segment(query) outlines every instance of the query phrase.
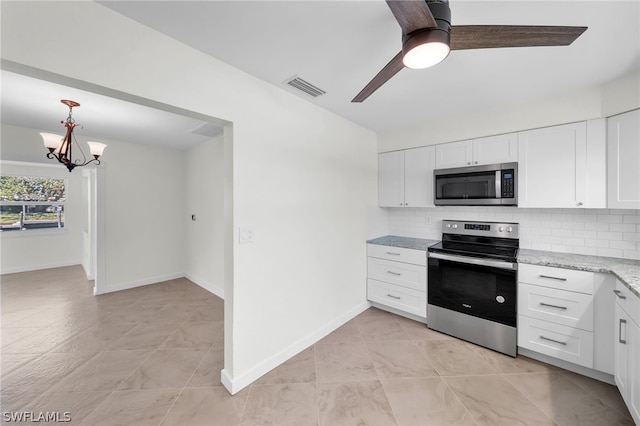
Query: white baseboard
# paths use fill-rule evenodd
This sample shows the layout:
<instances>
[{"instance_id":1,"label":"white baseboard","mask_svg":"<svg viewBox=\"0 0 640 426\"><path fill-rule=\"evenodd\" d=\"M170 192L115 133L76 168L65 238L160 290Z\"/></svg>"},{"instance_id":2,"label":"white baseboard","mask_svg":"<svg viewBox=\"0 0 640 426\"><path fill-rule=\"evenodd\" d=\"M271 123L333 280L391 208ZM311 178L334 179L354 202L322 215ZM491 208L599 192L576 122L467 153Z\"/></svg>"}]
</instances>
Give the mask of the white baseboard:
<instances>
[{"instance_id":1,"label":"white baseboard","mask_svg":"<svg viewBox=\"0 0 640 426\"><path fill-rule=\"evenodd\" d=\"M223 299L224 299L224 289L204 280L187 273L186 272L185 277L194 283L206 290Z\"/></svg>"},{"instance_id":2,"label":"white baseboard","mask_svg":"<svg viewBox=\"0 0 640 426\"><path fill-rule=\"evenodd\" d=\"M31 265L19 267L7 268L3 268L0 272L2 274L8 274L26 272L48 269L64 267L82 265L80 260L73 262L65 262L48 264L36 265Z\"/></svg>"},{"instance_id":3,"label":"white baseboard","mask_svg":"<svg viewBox=\"0 0 640 426\"><path fill-rule=\"evenodd\" d=\"M175 273L177 274L172 274L143 279L143 280L134 281L116 284L107 286L102 292L98 293L94 293L95 295L111 293L112 292L130 289L146 285L153 284L174 279L181 278L185 277L184 273Z\"/></svg>"},{"instance_id":4,"label":"white baseboard","mask_svg":"<svg viewBox=\"0 0 640 426\"><path fill-rule=\"evenodd\" d=\"M235 394L256 380L281 364L317 342L364 311L371 306L369 302L364 302L349 310L349 311L312 333L279 352L242 374L232 377L226 369L222 369L221 378L222 383L231 394Z\"/></svg>"}]
</instances>

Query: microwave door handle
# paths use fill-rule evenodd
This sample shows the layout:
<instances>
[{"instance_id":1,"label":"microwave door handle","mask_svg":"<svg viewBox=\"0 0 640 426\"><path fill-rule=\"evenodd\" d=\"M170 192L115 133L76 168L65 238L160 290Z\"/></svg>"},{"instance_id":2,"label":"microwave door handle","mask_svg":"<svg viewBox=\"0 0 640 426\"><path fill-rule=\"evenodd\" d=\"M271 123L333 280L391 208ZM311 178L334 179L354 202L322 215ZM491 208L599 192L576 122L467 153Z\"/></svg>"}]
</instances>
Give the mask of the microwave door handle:
<instances>
[{"instance_id":1,"label":"microwave door handle","mask_svg":"<svg viewBox=\"0 0 640 426\"><path fill-rule=\"evenodd\" d=\"M502 198L501 184L502 176L502 171L500 170L496 170L495 173L495 197L498 199Z\"/></svg>"},{"instance_id":2,"label":"microwave door handle","mask_svg":"<svg viewBox=\"0 0 640 426\"><path fill-rule=\"evenodd\" d=\"M428 257L432 258L467 264L499 268L500 269L517 270L517 263L505 262L486 259L479 258L475 258L445 254L429 252Z\"/></svg>"}]
</instances>

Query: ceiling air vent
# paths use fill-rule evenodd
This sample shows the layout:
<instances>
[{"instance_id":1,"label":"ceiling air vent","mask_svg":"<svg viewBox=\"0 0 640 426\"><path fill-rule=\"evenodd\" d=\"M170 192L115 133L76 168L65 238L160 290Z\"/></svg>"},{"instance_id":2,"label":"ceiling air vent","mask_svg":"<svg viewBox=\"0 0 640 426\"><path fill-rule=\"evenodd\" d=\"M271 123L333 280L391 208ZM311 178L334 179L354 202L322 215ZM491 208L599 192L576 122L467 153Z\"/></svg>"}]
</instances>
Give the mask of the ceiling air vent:
<instances>
[{"instance_id":1,"label":"ceiling air vent","mask_svg":"<svg viewBox=\"0 0 640 426\"><path fill-rule=\"evenodd\" d=\"M313 97L317 97L326 93L326 92L310 83L296 76L295 76L285 81L285 83Z\"/></svg>"}]
</instances>

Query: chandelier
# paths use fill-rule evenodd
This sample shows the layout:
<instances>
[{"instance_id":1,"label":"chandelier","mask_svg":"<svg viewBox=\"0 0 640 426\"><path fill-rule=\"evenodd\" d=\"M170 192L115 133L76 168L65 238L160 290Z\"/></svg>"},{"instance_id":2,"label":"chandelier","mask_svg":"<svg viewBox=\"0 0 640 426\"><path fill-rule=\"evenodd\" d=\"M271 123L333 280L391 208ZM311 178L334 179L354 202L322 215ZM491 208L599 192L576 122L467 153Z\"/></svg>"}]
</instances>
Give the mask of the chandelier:
<instances>
[{"instance_id":1,"label":"chandelier","mask_svg":"<svg viewBox=\"0 0 640 426\"><path fill-rule=\"evenodd\" d=\"M74 129L77 125L72 117L72 109L81 105L77 102L63 99L61 102L69 107L69 111L67 119L60 122L66 127L66 135L63 137L59 135L50 133L40 133L45 146L49 151L46 156L50 159L54 158L67 167L70 173L76 166L84 166L90 163L101 164L99 159L107 145L97 142L88 142L90 153L94 158L88 160L73 134ZM79 159L73 160L72 156L73 142L83 156L82 160Z\"/></svg>"}]
</instances>

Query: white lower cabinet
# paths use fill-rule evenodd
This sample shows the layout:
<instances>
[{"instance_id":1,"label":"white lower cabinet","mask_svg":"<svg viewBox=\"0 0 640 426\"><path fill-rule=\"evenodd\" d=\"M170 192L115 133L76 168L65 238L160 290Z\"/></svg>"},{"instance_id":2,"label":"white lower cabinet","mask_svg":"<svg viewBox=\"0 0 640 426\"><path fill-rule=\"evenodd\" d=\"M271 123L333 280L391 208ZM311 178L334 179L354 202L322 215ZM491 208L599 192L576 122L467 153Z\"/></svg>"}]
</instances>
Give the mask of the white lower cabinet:
<instances>
[{"instance_id":1,"label":"white lower cabinet","mask_svg":"<svg viewBox=\"0 0 640 426\"><path fill-rule=\"evenodd\" d=\"M630 292L625 286L618 282L615 289L616 299L614 328L613 332L615 357L614 380L635 422L640 425L640 298Z\"/></svg>"},{"instance_id":2,"label":"white lower cabinet","mask_svg":"<svg viewBox=\"0 0 640 426\"><path fill-rule=\"evenodd\" d=\"M367 281L367 297L369 301L418 317L426 321L427 303L427 256L425 251L371 244L368 244Z\"/></svg>"},{"instance_id":3,"label":"white lower cabinet","mask_svg":"<svg viewBox=\"0 0 640 426\"><path fill-rule=\"evenodd\" d=\"M589 368L594 368L594 273L533 265L519 264L518 285L518 346Z\"/></svg>"}]
</instances>

